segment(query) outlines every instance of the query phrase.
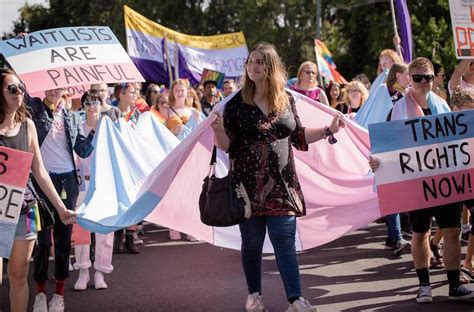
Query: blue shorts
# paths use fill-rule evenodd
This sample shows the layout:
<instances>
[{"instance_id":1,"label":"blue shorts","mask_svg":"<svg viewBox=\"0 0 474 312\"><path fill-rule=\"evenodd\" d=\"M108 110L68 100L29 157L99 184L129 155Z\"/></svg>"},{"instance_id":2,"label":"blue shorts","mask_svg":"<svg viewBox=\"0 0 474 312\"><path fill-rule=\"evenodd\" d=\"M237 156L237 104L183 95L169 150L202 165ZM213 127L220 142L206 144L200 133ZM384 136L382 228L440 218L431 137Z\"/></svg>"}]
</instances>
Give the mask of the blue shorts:
<instances>
[{"instance_id":1,"label":"blue shorts","mask_svg":"<svg viewBox=\"0 0 474 312\"><path fill-rule=\"evenodd\" d=\"M27 226L27 222L26 217L27 219L27 214L20 214L15 234L15 240L33 240L37 237L35 232L28 232Z\"/></svg>"}]
</instances>

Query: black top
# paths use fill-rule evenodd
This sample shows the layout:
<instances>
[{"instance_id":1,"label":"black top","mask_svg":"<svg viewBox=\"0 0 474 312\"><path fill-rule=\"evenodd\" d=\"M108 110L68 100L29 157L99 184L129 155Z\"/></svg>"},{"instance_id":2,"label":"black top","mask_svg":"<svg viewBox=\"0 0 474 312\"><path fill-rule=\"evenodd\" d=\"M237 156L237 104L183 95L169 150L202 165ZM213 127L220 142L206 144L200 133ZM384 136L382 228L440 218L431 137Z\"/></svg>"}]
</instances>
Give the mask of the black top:
<instances>
[{"instance_id":1,"label":"black top","mask_svg":"<svg viewBox=\"0 0 474 312\"><path fill-rule=\"evenodd\" d=\"M360 108L361 107L354 108L350 108L350 105L349 105L345 103L341 103L336 105L335 109L343 113L343 114L356 113L357 113Z\"/></svg>"},{"instance_id":2,"label":"black top","mask_svg":"<svg viewBox=\"0 0 474 312\"><path fill-rule=\"evenodd\" d=\"M293 102L293 98L289 94L290 104L286 111L279 113L271 113L267 116L257 106L244 103L239 91L227 104L224 111L224 125L226 133L230 139L229 158L233 175L238 182L242 182L248 194L251 203L252 215L259 216L275 216L292 215L301 216L305 215L305 206L302 191L296 173L292 145L299 150L307 150L308 146L305 140L305 131L301 124Z\"/></svg>"},{"instance_id":3,"label":"black top","mask_svg":"<svg viewBox=\"0 0 474 312\"><path fill-rule=\"evenodd\" d=\"M0 146L8 147L9 148L22 151L29 152L28 134L27 123L25 120L21 125L19 131L16 135L12 136L8 136L0 135ZM34 200L30 190L27 187L25 190L25 196L24 194L25 200L29 201ZM29 208L25 203L22 207L20 213L23 214L27 213Z\"/></svg>"}]
</instances>

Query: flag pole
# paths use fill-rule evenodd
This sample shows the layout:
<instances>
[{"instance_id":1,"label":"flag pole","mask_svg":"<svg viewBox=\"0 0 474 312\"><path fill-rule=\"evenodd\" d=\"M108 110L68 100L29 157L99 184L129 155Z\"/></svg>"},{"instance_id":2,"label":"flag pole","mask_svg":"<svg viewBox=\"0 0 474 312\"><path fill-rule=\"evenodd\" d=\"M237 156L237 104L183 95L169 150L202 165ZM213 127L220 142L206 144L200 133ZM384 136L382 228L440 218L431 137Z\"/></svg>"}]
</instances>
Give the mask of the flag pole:
<instances>
[{"instance_id":1,"label":"flag pole","mask_svg":"<svg viewBox=\"0 0 474 312\"><path fill-rule=\"evenodd\" d=\"M179 50L176 38L176 34L174 37L174 47L175 51L174 56L174 63L175 79L179 79Z\"/></svg>"},{"instance_id":2,"label":"flag pole","mask_svg":"<svg viewBox=\"0 0 474 312\"><path fill-rule=\"evenodd\" d=\"M164 39L165 48L164 46L166 58L168 71L169 79L169 88L171 88L171 85L173 81L173 75L171 65L170 56L169 58L168 42L165 33L165 41Z\"/></svg>"},{"instance_id":3,"label":"flag pole","mask_svg":"<svg viewBox=\"0 0 474 312\"><path fill-rule=\"evenodd\" d=\"M394 4L394 1L392 0L390 0L390 4L391 8L392 18L394 30L394 35L397 36L398 36L397 26L396 19ZM400 49L400 45L398 44L396 44L396 49L397 54L401 56L402 54Z\"/></svg>"},{"instance_id":4,"label":"flag pole","mask_svg":"<svg viewBox=\"0 0 474 312\"><path fill-rule=\"evenodd\" d=\"M325 90L325 88L322 77L320 72L320 68L318 58L318 49L317 40L319 40L321 35L321 0L316 0L316 39L314 43L315 44L315 48L316 62L318 69L318 82L319 86Z\"/></svg>"}]
</instances>

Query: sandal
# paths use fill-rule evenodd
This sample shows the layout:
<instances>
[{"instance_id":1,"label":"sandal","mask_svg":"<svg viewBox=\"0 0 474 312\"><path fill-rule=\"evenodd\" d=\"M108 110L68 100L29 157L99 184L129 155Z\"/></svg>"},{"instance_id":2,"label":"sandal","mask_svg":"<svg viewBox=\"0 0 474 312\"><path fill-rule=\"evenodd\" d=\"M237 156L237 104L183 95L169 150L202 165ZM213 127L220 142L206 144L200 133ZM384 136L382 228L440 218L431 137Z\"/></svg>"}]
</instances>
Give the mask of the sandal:
<instances>
[{"instance_id":1,"label":"sandal","mask_svg":"<svg viewBox=\"0 0 474 312\"><path fill-rule=\"evenodd\" d=\"M437 259L436 257L431 257L430 262L430 269L444 269L445 267L444 262L442 258Z\"/></svg>"},{"instance_id":2,"label":"sandal","mask_svg":"<svg viewBox=\"0 0 474 312\"><path fill-rule=\"evenodd\" d=\"M461 284L468 284L474 281L464 272L462 270L460 273L460 279L459 279Z\"/></svg>"},{"instance_id":3,"label":"sandal","mask_svg":"<svg viewBox=\"0 0 474 312\"><path fill-rule=\"evenodd\" d=\"M463 266L461 266L461 273L467 275L472 281L474 278L474 274L473 270Z\"/></svg>"}]
</instances>

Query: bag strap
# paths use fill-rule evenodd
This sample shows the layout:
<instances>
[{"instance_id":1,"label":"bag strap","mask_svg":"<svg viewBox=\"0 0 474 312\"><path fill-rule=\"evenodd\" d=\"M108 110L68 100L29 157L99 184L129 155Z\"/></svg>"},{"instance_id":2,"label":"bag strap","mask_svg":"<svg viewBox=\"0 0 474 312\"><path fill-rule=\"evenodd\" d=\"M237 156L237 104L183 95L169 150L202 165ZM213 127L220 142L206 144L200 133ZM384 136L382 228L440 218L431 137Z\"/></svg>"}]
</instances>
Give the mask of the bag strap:
<instances>
[{"instance_id":1,"label":"bag strap","mask_svg":"<svg viewBox=\"0 0 474 312\"><path fill-rule=\"evenodd\" d=\"M214 144L212 155L210 162L210 164L211 166L216 164L217 160L216 157L217 159L217 149L215 145Z\"/></svg>"}]
</instances>

